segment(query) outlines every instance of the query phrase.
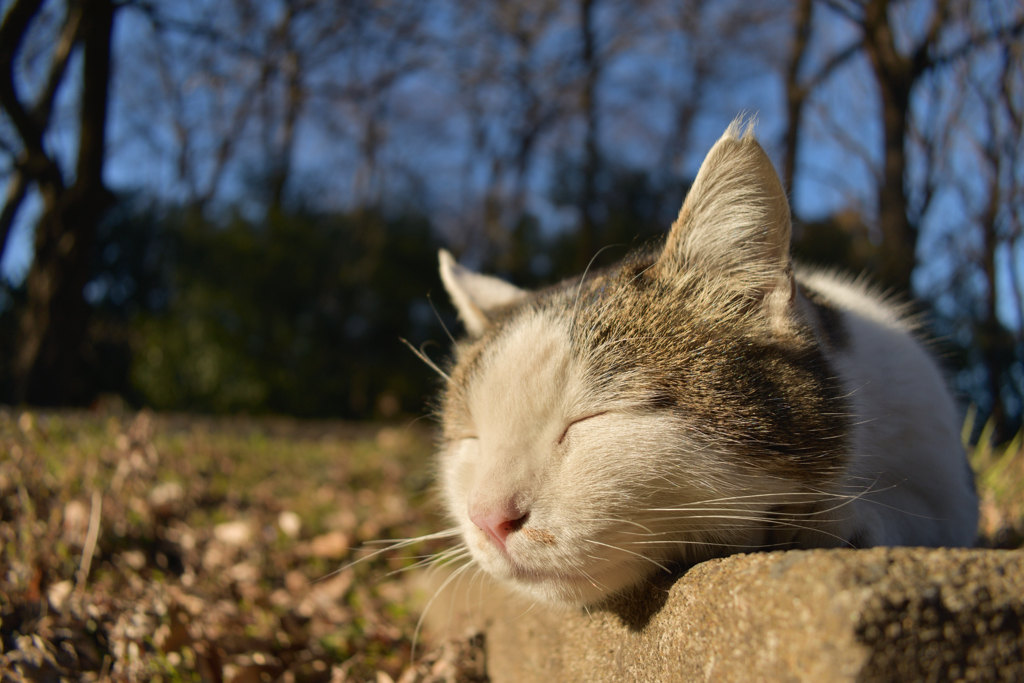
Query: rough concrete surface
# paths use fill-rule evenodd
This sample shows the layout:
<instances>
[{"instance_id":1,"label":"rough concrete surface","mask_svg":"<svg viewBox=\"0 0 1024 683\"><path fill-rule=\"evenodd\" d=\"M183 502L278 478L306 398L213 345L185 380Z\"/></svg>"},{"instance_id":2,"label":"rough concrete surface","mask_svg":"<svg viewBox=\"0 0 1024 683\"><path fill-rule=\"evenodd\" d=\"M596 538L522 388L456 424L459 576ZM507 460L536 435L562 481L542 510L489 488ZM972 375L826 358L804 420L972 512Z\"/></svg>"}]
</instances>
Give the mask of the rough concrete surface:
<instances>
[{"instance_id":1,"label":"rough concrete surface","mask_svg":"<svg viewBox=\"0 0 1024 683\"><path fill-rule=\"evenodd\" d=\"M527 602L480 578L453 582L437 596L428 615L428 628L436 633L480 629L486 636L489 675L494 683L568 681L637 681L667 683L677 681L1024 681L1024 551L899 548L793 551L739 555L703 563L674 578L655 580L601 608L584 611L560 611Z\"/></svg>"}]
</instances>

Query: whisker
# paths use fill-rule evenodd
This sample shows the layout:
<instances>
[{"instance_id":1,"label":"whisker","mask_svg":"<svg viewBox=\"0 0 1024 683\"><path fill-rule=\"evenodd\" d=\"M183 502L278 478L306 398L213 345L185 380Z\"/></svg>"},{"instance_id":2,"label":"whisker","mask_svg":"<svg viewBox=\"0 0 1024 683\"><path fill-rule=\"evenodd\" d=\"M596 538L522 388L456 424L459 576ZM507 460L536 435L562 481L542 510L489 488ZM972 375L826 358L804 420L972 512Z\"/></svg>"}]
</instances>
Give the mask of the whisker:
<instances>
[{"instance_id":1,"label":"whisker","mask_svg":"<svg viewBox=\"0 0 1024 683\"><path fill-rule=\"evenodd\" d=\"M410 655L410 661L415 661L415 652L418 641L418 637L425 618L431 607L438 597L448 586L451 582L464 573L471 567L476 567L475 562L470 562L456 569L450 576L445 579L424 607L420 616L417 622L412 641L412 645Z\"/></svg>"},{"instance_id":2,"label":"whisker","mask_svg":"<svg viewBox=\"0 0 1024 683\"><path fill-rule=\"evenodd\" d=\"M692 505L705 505L730 501L759 499L763 498L801 496L842 495L844 494L832 494L827 492L817 491L810 491L806 492L794 491L784 492L768 492L753 494L748 494L700 500L693 503L680 505L677 509L682 509Z\"/></svg>"},{"instance_id":3,"label":"whisker","mask_svg":"<svg viewBox=\"0 0 1024 683\"><path fill-rule=\"evenodd\" d=\"M590 539L584 539L585 542L606 547L611 549L616 550L630 554L649 562L665 571L670 573L671 570L655 560L639 553L633 552L623 548L603 543Z\"/></svg>"},{"instance_id":4,"label":"whisker","mask_svg":"<svg viewBox=\"0 0 1024 683\"><path fill-rule=\"evenodd\" d=\"M733 549L742 548L748 549L769 548L774 548L789 545L784 542L777 543L757 544L728 543L722 542L689 540L683 539L667 539L658 541L642 541L630 542L630 545L645 545L667 547L682 545L717 547Z\"/></svg>"},{"instance_id":5,"label":"whisker","mask_svg":"<svg viewBox=\"0 0 1024 683\"><path fill-rule=\"evenodd\" d=\"M598 589L603 591L608 592L608 588L605 584L601 582L596 580L592 575L581 568L577 568L577 571L594 587Z\"/></svg>"},{"instance_id":6,"label":"whisker","mask_svg":"<svg viewBox=\"0 0 1024 683\"><path fill-rule=\"evenodd\" d=\"M450 376L439 368L422 350L417 348L404 338L398 338L403 343L422 361L438 374L450 383L456 386L459 386Z\"/></svg>"},{"instance_id":7,"label":"whisker","mask_svg":"<svg viewBox=\"0 0 1024 683\"><path fill-rule=\"evenodd\" d=\"M352 567L366 562L387 552L400 549L425 541L441 539L456 536L461 532L457 527L438 532L424 535L419 537L389 540L385 539L367 541L362 545L374 545L387 544L386 547L374 551L363 557L356 559L325 575L316 579L314 583L328 579Z\"/></svg>"},{"instance_id":8,"label":"whisker","mask_svg":"<svg viewBox=\"0 0 1024 683\"><path fill-rule=\"evenodd\" d=\"M509 623L514 622L522 618L536 607L538 603L535 600L531 605L518 615L510 620L509 619Z\"/></svg>"},{"instance_id":9,"label":"whisker","mask_svg":"<svg viewBox=\"0 0 1024 683\"><path fill-rule=\"evenodd\" d=\"M848 540L831 532L816 527L799 524L782 520L767 519L755 517L736 515L703 515L691 517L695 519L726 519L739 521L762 522L777 526L781 526L819 533L829 536L838 540L845 544L849 544Z\"/></svg>"},{"instance_id":10,"label":"whisker","mask_svg":"<svg viewBox=\"0 0 1024 683\"><path fill-rule=\"evenodd\" d=\"M409 571L425 567L436 569L453 563L466 558L471 554L468 549L462 548L455 548L435 555L427 556L423 559L411 565L397 569L385 574L385 577L389 577Z\"/></svg>"},{"instance_id":11,"label":"whisker","mask_svg":"<svg viewBox=\"0 0 1024 683\"><path fill-rule=\"evenodd\" d=\"M807 512L790 512L779 510L770 510L760 511L742 508L709 507L703 508L658 508L646 510L648 512L709 512L732 513L743 513L750 514L755 513L764 515L766 519L787 518L814 518L844 507L854 502L851 498L838 503L833 506ZM679 515L673 519L703 518L698 515ZM825 502L829 499L824 499L812 502ZM674 518L659 518L660 521Z\"/></svg>"},{"instance_id":12,"label":"whisker","mask_svg":"<svg viewBox=\"0 0 1024 683\"><path fill-rule=\"evenodd\" d=\"M610 522L627 524L639 527L649 532L652 531L647 527L637 522L630 520L619 518L588 518L582 521L593 522Z\"/></svg>"},{"instance_id":13,"label":"whisker","mask_svg":"<svg viewBox=\"0 0 1024 683\"><path fill-rule=\"evenodd\" d=\"M436 308L432 300L431 294L428 291L426 297L431 308L435 316L453 345L457 343L454 337L450 332Z\"/></svg>"},{"instance_id":14,"label":"whisker","mask_svg":"<svg viewBox=\"0 0 1024 683\"><path fill-rule=\"evenodd\" d=\"M401 547L405 545L423 541L447 538L458 536L461 532L460 527L453 527L442 531L415 537L395 539L377 539L365 541L362 545L372 545L389 544L389 549L392 547Z\"/></svg>"},{"instance_id":15,"label":"whisker","mask_svg":"<svg viewBox=\"0 0 1024 683\"><path fill-rule=\"evenodd\" d=\"M589 262L582 275L578 286L573 306L573 313L570 320L570 329L575 329L576 318L581 291L587 275L591 267L601 253L609 248L627 246L620 244L612 244L601 248L596 252Z\"/></svg>"}]
</instances>

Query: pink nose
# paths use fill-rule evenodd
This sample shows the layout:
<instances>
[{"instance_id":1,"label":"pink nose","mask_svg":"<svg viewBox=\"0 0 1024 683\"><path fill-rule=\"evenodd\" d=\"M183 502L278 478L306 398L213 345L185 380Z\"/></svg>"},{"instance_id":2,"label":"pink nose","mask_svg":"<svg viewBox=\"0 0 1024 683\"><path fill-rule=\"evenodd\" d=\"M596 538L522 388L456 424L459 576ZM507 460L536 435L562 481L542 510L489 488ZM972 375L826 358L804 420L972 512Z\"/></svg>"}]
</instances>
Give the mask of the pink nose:
<instances>
[{"instance_id":1,"label":"pink nose","mask_svg":"<svg viewBox=\"0 0 1024 683\"><path fill-rule=\"evenodd\" d=\"M469 515L472 522L489 536L502 550L506 550L506 540L509 534L521 528L526 522L529 512L514 519L510 518L514 514L507 511L483 511L471 509Z\"/></svg>"}]
</instances>

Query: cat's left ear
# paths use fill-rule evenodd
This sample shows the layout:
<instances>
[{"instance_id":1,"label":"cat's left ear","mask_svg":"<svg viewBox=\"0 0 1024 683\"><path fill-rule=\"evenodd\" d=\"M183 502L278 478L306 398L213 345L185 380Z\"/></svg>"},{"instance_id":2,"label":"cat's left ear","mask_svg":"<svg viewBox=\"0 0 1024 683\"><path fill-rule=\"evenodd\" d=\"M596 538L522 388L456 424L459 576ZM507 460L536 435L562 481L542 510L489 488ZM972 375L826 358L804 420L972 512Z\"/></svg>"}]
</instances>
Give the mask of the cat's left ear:
<instances>
[{"instance_id":1,"label":"cat's left ear","mask_svg":"<svg viewBox=\"0 0 1024 683\"><path fill-rule=\"evenodd\" d=\"M441 249L439 253L440 273L445 287L449 294L468 333L473 337L481 335L490 323L489 315L495 310L517 302L529 293L498 278L476 273L458 264L447 250Z\"/></svg>"},{"instance_id":2,"label":"cat's left ear","mask_svg":"<svg viewBox=\"0 0 1024 683\"><path fill-rule=\"evenodd\" d=\"M769 319L779 320L788 315L795 297L795 286L790 258L791 221L789 204L777 172L748 125L745 133L742 119L736 119L709 152L701 167L667 239L665 249L659 261L664 266L677 272L692 270L709 273L715 280L715 286L731 291L746 300L759 302Z\"/></svg>"}]
</instances>

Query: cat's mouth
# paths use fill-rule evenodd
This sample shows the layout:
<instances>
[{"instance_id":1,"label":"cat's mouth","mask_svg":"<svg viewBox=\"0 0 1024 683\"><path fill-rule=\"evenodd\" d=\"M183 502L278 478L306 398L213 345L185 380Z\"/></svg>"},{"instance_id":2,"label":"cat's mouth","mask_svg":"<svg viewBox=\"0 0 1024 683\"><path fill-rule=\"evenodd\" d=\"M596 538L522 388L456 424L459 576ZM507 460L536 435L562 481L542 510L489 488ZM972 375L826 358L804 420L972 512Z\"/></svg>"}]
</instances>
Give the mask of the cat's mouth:
<instances>
[{"instance_id":1,"label":"cat's mouth","mask_svg":"<svg viewBox=\"0 0 1024 683\"><path fill-rule=\"evenodd\" d=\"M531 585L556 585L576 587L592 587L598 590L602 590L602 577L606 575L608 571L595 572L593 568L576 568L565 570L538 569L522 565L511 558L506 558L506 566L509 578L518 582Z\"/></svg>"},{"instance_id":2,"label":"cat's mouth","mask_svg":"<svg viewBox=\"0 0 1024 683\"><path fill-rule=\"evenodd\" d=\"M514 580L530 584L592 584L592 581L581 575L576 575L555 571L543 571L531 568L525 567L514 562L509 563L511 576Z\"/></svg>"},{"instance_id":3,"label":"cat's mouth","mask_svg":"<svg viewBox=\"0 0 1024 683\"><path fill-rule=\"evenodd\" d=\"M527 582L536 583L566 580L568 577L559 572L551 571L543 571L521 565L512 560L508 562L509 572L516 580Z\"/></svg>"}]
</instances>

